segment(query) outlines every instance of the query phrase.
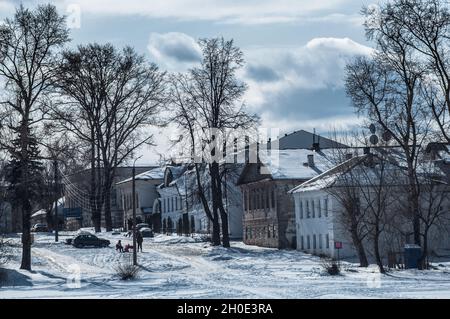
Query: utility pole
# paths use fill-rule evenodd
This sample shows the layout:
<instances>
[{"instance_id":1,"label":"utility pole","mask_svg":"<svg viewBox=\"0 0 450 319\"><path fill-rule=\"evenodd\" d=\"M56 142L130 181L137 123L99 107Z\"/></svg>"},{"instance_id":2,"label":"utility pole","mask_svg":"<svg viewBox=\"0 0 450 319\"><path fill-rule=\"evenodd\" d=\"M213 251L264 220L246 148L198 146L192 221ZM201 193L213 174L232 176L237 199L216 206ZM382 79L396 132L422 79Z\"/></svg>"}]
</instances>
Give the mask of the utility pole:
<instances>
[{"instance_id":1,"label":"utility pole","mask_svg":"<svg viewBox=\"0 0 450 319\"><path fill-rule=\"evenodd\" d=\"M54 216L55 238L55 242L59 242L58 233L59 224L58 213L58 168L58 164L57 160L54 160L54 187L55 201L54 206L55 212Z\"/></svg>"},{"instance_id":2,"label":"utility pole","mask_svg":"<svg viewBox=\"0 0 450 319\"><path fill-rule=\"evenodd\" d=\"M133 265L137 266L137 256L136 237L136 202L135 183L135 163L133 163L132 174L132 198L133 212L132 210L133 216Z\"/></svg>"},{"instance_id":3,"label":"utility pole","mask_svg":"<svg viewBox=\"0 0 450 319\"><path fill-rule=\"evenodd\" d=\"M142 155L140 156L134 160L132 170L132 193L133 217L133 265L137 266L137 257L136 236L136 200L135 179L135 165L136 161L142 157Z\"/></svg>"}]
</instances>

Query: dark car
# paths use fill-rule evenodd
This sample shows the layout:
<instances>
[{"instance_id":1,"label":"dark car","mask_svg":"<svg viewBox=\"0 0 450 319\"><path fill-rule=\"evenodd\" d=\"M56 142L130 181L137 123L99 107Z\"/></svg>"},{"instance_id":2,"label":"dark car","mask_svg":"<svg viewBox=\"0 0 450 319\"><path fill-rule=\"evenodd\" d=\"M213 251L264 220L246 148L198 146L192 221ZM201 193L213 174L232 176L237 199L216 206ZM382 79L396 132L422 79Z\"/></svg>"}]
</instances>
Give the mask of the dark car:
<instances>
[{"instance_id":1,"label":"dark car","mask_svg":"<svg viewBox=\"0 0 450 319\"><path fill-rule=\"evenodd\" d=\"M138 231L141 233L142 237L154 237L154 235L152 229L145 227L143 228L142 228Z\"/></svg>"},{"instance_id":2,"label":"dark car","mask_svg":"<svg viewBox=\"0 0 450 319\"><path fill-rule=\"evenodd\" d=\"M77 248L88 247L107 247L110 245L110 241L105 239L98 238L98 237L92 234L79 234L71 242L73 246Z\"/></svg>"},{"instance_id":3,"label":"dark car","mask_svg":"<svg viewBox=\"0 0 450 319\"><path fill-rule=\"evenodd\" d=\"M47 232L49 231L47 225L45 224L37 223L39 224L35 224L32 228L31 231L34 232Z\"/></svg>"}]
</instances>

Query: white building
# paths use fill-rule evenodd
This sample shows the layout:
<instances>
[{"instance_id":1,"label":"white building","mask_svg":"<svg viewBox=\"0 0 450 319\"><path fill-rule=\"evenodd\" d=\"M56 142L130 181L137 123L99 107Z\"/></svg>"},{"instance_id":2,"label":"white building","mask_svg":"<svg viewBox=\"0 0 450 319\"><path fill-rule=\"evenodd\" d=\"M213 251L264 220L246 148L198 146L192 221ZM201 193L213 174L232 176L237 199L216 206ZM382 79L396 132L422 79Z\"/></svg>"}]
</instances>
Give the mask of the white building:
<instances>
[{"instance_id":1,"label":"white building","mask_svg":"<svg viewBox=\"0 0 450 319\"><path fill-rule=\"evenodd\" d=\"M355 156L310 180L305 182L289 191L294 198L297 239L297 249L309 253L319 255L325 255L336 258L338 253L334 243L341 243L343 248L339 250L339 256L344 257L356 256L356 251L347 226L344 225L342 217L345 210L342 199L339 195L342 190L353 187L353 182L357 183L356 194L354 203L362 213L369 211L369 205L375 205L373 201L376 197L380 183L380 170L376 154L364 154ZM388 163L384 164L385 176L382 182L384 191L383 200L386 205L384 216L393 223L395 217L396 229L389 228L389 223L382 225L386 228L380 238L380 249L386 257L387 252L401 252L405 244L412 243L411 224L410 220L401 213L408 206L404 204L407 197L406 174L401 162L389 162L398 160L389 157ZM438 193L434 194L435 203L427 203L427 197L428 185L422 184L422 195L419 208L425 217L428 209L435 209L449 213L447 218L443 218L439 223L439 227L431 227L428 238L430 250L436 251L449 248L449 234L450 226L446 221L450 215L450 195L448 185L444 193L441 187L431 190ZM445 180L445 172L436 165L433 170L433 174ZM366 248L367 252L372 251L372 244L366 236L363 243ZM420 167L419 174L424 174L424 168L431 162L425 162ZM370 221L371 216L363 218ZM441 201L438 196L443 196ZM398 232L398 226L402 231Z\"/></svg>"},{"instance_id":2,"label":"white building","mask_svg":"<svg viewBox=\"0 0 450 319\"><path fill-rule=\"evenodd\" d=\"M135 176L135 189L136 199L135 197L137 222L138 223L146 222L156 230L160 227L158 220L160 220L160 216L153 215L153 206L155 201L158 197L157 186L161 184L164 178L164 168L158 167L142 173ZM118 191L120 202L119 206L123 211L123 223L127 229L131 229L132 225L133 203L133 199L132 178L128 178L116 184Z\"/></svg>"}]
</instances>

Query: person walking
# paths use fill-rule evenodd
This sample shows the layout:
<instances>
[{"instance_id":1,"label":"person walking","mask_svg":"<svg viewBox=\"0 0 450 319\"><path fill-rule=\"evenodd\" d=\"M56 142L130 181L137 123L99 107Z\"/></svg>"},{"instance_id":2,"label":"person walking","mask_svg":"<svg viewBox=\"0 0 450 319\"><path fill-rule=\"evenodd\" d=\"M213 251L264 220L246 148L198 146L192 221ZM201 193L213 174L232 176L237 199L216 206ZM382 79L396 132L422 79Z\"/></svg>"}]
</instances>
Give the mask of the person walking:
<instances>
[{"instance_id":1,"label":"person walking","mask_svg":"<svg viewBox=\"0 0 450 319\"><path fill-rule=\"evenodd\" d=\"M137 247L137 251L139 251L139 249L142 253L142 247L143 239L142 235L140 231L137 231L136 236Z\"/></svg>"}]
</instances>

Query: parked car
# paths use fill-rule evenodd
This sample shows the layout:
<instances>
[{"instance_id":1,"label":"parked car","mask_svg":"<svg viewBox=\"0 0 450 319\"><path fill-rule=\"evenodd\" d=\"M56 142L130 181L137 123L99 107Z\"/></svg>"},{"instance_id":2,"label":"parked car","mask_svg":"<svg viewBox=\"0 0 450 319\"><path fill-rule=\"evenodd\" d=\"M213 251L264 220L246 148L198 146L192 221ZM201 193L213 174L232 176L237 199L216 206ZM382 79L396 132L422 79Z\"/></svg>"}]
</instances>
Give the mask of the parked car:
<instances>
[{"instance_id":1,"label":"parked car","mask_svg":"<svg viewBox=\"0 0 450 319\"><path fill-rule=\"evenodd\" d=\"M71 242L72 245L77 248L88 247L107 247L110 245L110 241L105 239L98 238L98 237L92 234L88 233L89 234L83 233L75 236Z\"/></svg>"},{"instance_id":2,"label":"parked car","mask_svg":"<svg viewBox=\"0 0 450 319\"><path fill-rule=\"evenodd\" d=\"M141 233L142 237L154 237L154 235L152 229L148 228L149 227L146 227L142 228L138 231Z\"/></svg>"},{"instance_id":3,"label":"parked car","mask_svg":"<svg viewBox=\"0 0 450 319\"><path fill-rule=\"evenodd\" d=\"M145 223L140 223L136 225L136 228L138 231L143 228L148 228L150 227L149 224Z\"/></svg>"},{"instance_id":4,"label":"parked car","mask_svg":"<svg viewBox=\"0 0 450 319\"><path fill-rule=\"evenodd\" d=\"M38 223L34 225L31 230L33 232L47 232L49 231L47 226L46 224Z\"/></svg>"}]
</instances>

